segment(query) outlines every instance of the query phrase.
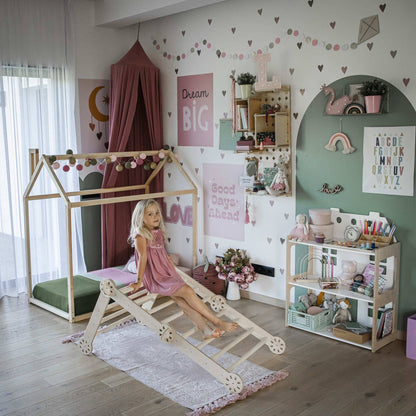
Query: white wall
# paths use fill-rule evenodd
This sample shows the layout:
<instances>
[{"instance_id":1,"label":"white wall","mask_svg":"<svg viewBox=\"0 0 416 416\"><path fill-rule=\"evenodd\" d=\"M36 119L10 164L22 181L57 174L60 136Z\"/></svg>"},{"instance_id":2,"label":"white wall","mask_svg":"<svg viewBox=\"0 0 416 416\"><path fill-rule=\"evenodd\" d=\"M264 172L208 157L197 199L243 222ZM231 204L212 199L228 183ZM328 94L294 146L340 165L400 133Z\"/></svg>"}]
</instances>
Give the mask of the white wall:
<instances>
[{"instance_id":1,"label":"white wall","mask_svg":"<svg viewBox=\"0 0 416 416\"><path fill-rule=\"evenodd\" d=\"M292 88L292 122L293 166L295 171L295 145L298 130L303 114L324 83L328 84L339 78L357 74L369 74L386 79L406 94L412 104L416 103L415 54L415 32L413 19L416 14L416 3L411 0L387 3L383 12L379 0L316 0L312 1L266 0L255 2L248 0L230 0L219 4L140 24L140 40L150 59L161 69L162 79L164 132L165 142L173 146L196 182L202 184L202 164L218 162L243 164L244 155L218 150L219 138L218 128L214 128L214 147L202 149L195 147L177 147L176 84L178 76L213 72L214 76L214 123L226 115L231 116L230 72L257 72L252 56L258 50L271 53L272 60L269 66L269 77L276 75ZM276 278L262 277L250 287L250 291L279 299L284 299L285 253L284 239L294 225L295 211L295 198L252 197L256 210L256 226L247 225L245 243L203 236L202 197L199 203L199 247L211 260L230 247L247 248L253 262L275 267ZM126 52L136 39L135 28L116 30L93 27L93 15L89 2L79 2L77 13L78 32L77 37L78 78L108 78L110 64L116 61ZM191 229L169 225L171 251L179 252L189 263ZM351 45L357 41L360 19L377 14L380 18L380 34L353 49ZM226 52L226 58L217 59L216 49ZM190 51L197 41L201 54ZM186 53L186 58L178 61L175 56ZM170 60L163 56L164 51L175 57ZM211 45L210 49L201 44L206 39ZM166 177L167 186L172 186L171 178ZM333 49L334 45L339 45L338 52ZM406 87L403 79L410 79ZM243 60L238 59L238 54L243 54ZM189 204L184 198L180 203ZM221 90L226 90L225 98Z\"/></svg>"}]
</instances>

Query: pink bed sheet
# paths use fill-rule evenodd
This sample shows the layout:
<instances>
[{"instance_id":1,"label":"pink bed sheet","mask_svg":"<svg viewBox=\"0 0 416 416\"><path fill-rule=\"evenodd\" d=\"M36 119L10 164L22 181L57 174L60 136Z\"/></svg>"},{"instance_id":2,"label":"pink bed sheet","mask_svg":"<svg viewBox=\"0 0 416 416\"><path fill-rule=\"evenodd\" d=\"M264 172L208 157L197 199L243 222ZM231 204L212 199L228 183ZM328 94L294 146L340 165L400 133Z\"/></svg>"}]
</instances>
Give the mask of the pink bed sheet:
<instances>
[{"instance_id":1,"label":"pink bed sheet","mask_svg":"<svg viewBox=\"0 0 416 416\"><path fill-rule=\"evenodd\" d=\"M129 284L136 281L137 276L133 273L121 271L123 270L116 268L106 268L104 269L98 270L90 272L90 273L103 279L106 278L114 280L117 283Z\"/></svg>"}]
</instances>

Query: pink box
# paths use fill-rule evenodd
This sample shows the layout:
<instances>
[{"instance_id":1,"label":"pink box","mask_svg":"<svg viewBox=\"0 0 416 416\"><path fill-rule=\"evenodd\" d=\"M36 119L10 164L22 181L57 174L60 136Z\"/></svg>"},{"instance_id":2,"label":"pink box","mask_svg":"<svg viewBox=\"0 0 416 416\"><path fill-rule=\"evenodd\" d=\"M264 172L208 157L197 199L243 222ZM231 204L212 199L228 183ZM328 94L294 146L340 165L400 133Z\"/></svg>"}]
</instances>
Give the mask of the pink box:
<instances>
[{"instance_id":1,"label":"pink box","mask_svg":"<svg viewBox=\"0 0 416 416\"><path fill-rule=\"evenodd\" d=\"M309 209L309 214L311 222L311 224L318 225L327 225L331 224L331 213L330 209Z\"/></svg>"},{"instance_id":2,"label":"pink box","mask_svg":"<svg viewBox=\"0 0 416 416\"><path fill-rule=\"evenodd\" d=\"M413 359L416 360L416 314L412 315L413 316L408 317L407 326L407 331L406 350L406 354L407 358Z\"/></svg>"}]
</instances>

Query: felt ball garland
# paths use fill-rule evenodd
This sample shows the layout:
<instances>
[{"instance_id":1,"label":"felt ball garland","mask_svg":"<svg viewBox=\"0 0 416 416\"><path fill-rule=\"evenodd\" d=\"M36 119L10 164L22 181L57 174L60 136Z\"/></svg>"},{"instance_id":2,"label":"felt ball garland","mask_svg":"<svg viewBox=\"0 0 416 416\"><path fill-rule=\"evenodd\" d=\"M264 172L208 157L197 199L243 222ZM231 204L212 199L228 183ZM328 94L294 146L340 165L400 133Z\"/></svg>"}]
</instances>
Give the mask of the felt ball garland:
<instances>
[{"instance_id":1,"label":"felt ball garland","mask_svg":"<svg viewBox=\"0 0 416 416\"><path fill-rule=\"evenodd\" d=\"M82 171L85 167L96 166L98 171L104 171L106 165L116 163L115 170L121 173L124 169L129 170L135 169L139 166L141 166L147 171L153 170L157 168L159 162L165 158L165 153L161 150L158 154L149 157L143 152L134 157L129 158L126 160L118 159L116 155L112 154L99 161L94 158L87 158L83 159L83 162L77 162L76 158L72 156L74 152L70 149L66 150L66 155L68 155L68 164L64 164L61 169L65 172L69 172L71 167L75 167L76 171ZM47 157L54 170L60 169L61 165L54 154ZM163 150L167 150L171 149L169 145L164 145ZM167 162L171 163L172 159L168 156ZM178 154L174 156L178 158Z\"/></svg>"}]
</instances>

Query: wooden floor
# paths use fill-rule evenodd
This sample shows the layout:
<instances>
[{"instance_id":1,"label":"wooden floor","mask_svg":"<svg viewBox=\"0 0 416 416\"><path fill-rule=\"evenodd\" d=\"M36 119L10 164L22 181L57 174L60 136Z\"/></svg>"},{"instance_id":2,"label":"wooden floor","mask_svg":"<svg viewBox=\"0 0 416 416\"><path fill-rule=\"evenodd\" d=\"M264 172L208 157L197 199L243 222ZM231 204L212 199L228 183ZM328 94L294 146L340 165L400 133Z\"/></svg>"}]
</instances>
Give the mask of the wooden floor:
<instances>
[{"instance_id":1,"label":"wooden floor","mask_svg":"<svg viewBox=\"0 0 416 416\"><path fill-rule=\"evenodd\" d=\"M249 300L243 299L230 304L270 332L283 338L287 344L286 352L280 356L272 355L265 346L253 356L251 361L274 370L285 369L291 373L287 379L278 383L220 411L217 415L228 416L357 415L375 416L388 415L410 416L416 414L416 361L405 358L405 342L397 341L373 354L369 351L284 326L284 313L281 309ZM93 356L83 356L74 344L61 344L61 338L84 329L86 322L70 324L65 320L35 306L27 304L26 297L4 298L0 300L0 415L61 416L151 415L164 416L184 415L188 410Z\"/></svg>"}]
</instances>

